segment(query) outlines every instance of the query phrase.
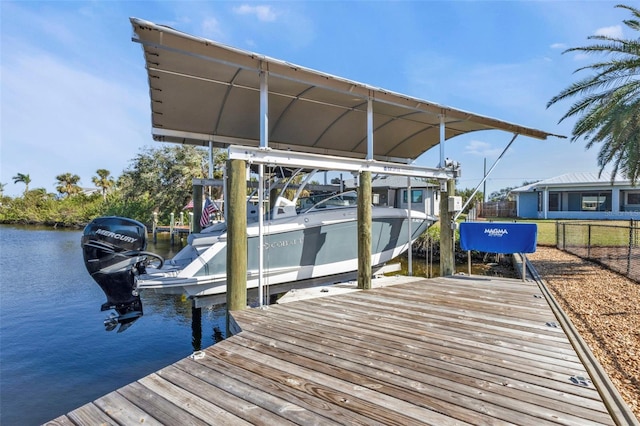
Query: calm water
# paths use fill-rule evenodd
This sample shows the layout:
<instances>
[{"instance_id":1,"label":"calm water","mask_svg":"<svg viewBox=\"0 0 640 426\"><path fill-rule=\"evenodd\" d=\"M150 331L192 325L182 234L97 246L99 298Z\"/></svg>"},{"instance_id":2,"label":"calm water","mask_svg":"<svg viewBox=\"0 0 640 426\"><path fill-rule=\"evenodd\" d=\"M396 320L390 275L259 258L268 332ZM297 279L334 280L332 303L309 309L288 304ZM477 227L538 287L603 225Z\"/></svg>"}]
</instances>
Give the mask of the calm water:
<instances>
[{"instance_id":1,"label":"calm water","mask_svg":"<svg viewBox=\"0 0 640 426\"><path fill-rule=\"evenodd\" d=\"M100 305L107 299L84 268L80 243L81 231L69 231L0 225L0 423L4 426L41 424L136 380L189 355L195 350L209 346L215 342L217 331L224 330L224 312L202 309L202 327L193 329L191 302L176 296L142 295L145 315L123 333L105 332L103 322L109 312L100 312ZM170 258L173 254L165 239L156 245L149 243L148 249Z\"/></svg>"}]
</instances>

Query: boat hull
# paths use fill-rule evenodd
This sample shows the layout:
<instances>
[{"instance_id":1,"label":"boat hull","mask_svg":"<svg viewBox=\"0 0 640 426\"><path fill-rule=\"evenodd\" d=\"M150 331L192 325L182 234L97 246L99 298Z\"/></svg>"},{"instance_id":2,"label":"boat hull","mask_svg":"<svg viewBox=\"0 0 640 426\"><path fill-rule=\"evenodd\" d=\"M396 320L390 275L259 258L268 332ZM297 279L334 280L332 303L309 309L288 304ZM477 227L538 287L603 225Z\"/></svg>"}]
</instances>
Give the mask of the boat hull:
<instances>
[{"instance_id":1,"label":"boat hull","mask_svg":"<svg viewBox=\"0 0 640 426\"><path fill-rule=\"evenodd\" d=\"M263 238L263 285L273 285L356 271L358 267L358 232L354 209L347 209L332 215L306 215L297 222L267 224ZM220 235L216 241L190 264L181 271L166 273L161 270L139 276L137 280L138 290L174 294L184 294L194 297L226 293L226 235ZM371 261L373 266L384 264L406 251L410 247L408 211L396 209L377 209L372 220L372 256ZM248 235L247 288L258 287L259 268L258 261L260 244L256 226L249 226ZM421 235L434 220L420 212L412 212L411 227L411 242Z\"/></svg>"}]
</instances>

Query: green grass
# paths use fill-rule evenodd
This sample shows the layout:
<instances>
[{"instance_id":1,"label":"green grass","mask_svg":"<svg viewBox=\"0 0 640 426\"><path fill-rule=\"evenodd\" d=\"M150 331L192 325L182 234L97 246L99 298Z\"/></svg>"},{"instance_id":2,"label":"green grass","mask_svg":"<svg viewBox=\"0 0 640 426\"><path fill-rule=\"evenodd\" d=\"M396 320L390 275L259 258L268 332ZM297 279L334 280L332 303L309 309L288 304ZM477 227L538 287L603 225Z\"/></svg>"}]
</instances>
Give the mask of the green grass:
<instances>
[{"instance_id":1,"label":"green grass","mask_svg":"<svg viewBox=\"0 0 640 426\"><path fill-rule=\"evenodd\" d=\"M567 238L574 238L582 244L586 245L589 240L588 227L582 225L591 224L591 245L610 246L628 245L629 225L629 221L615 221L607 220L595 221L543 219L494 218L490 218L489 222L524 223L535 223L537 226L537 245L546 246L556 246L556 222L570 223L575 221L575 224L581 226L570 226L565 229L572 234ZM434 241L439 241L439 221L429 228L428 233ZM459 234L456 230L456 240L459 240Z\"/></svg>"},{"instance_id":2,"label":"green grass","mask_svg":"<svg viewBox=\"0 0 640 426\"><path fill-rule=\"evenodd\" d=\"M556 246L556 220L548 219L547 220L541 219L525 219L503 218L492 218L491 221L496 222L506 222L529 223L535 223L537 226L537 245Z\"/></svg>"},{"instance_id":3,"label":"green grass","mask_svg":"<svg viewBox=\"0 0 640 426\"><path fill-rule=\"evenodd\" d=\"M575 238L582 239L585 246L589 240L589 236L587 224L591 225L591 234L590 239L591 245L611 246L628 245L629 225L629 221L595 220L590 221L578 220L534 219L492 218L491 221L500 222L536 223L538 228L537 245L556 246L556 222L566 223L570 224L574 221L576 225L567 227L567 232L571 232Z\"/></svg>"},{"instance_id":4,"label":"green grass","mask_svg":"<svg viewBox=\"0 0 640 426\"><path fill-rule=\"evenodd\" d=\"M573 224L569 221L565 226L565 234L568 244L572 242L587 246L616 247L627 247L630 243L630 235L629 222L619 221L610 221L600 222L590 221ZM640 231L636 227L631 235L632 241L638 241Z\"/></svg>"},{"instance_id":5,"label":"green grass","mask_svg":"<svg viewBox=\"0 0 640 426\"><path fill-rule=\"evenodd\" d=\"M521 223L536 223L538 228L537 243L539 245L556 246L556 220L535 220L507 218L492 218L490 222L508 222L512 223L516 222ZM427 231L433 240L439 241L440 222L438 221L433 224ZM459 240L459 231L456 231L456 240Z\"/></svg>"}]
</instances>

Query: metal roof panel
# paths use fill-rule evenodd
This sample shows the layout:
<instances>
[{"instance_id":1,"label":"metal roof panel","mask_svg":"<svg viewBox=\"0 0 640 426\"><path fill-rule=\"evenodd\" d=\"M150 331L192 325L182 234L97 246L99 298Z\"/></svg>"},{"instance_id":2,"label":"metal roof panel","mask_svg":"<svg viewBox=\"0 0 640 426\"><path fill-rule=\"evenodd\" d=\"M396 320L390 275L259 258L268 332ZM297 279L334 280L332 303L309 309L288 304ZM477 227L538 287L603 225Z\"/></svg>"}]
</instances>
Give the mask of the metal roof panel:
<instances>
[{"instance_id":1,"label":"metal roof panel","mask_svg":"<svg viewBox=\"0 0 640 426\"><path fill-rule=\"evenodd\" d=\"M312 70L301 66L223 45L214 41L192 36L166 27L131 17L135 41L142 44L150 89L153 135L157 141L205 145L212 141L214 146L223 147L234 144L258 147L260 142L260 72L267 72L269 107L269 146L312 152L365 158L367 154L367 102L373 100L373 158L394 159L406 162L414 160L426 151L440 143L440 116L444 114L445 140L472 131L496 129L540 139L553 135L546 132L463 111Z\"/></svg>"}]
</instances>

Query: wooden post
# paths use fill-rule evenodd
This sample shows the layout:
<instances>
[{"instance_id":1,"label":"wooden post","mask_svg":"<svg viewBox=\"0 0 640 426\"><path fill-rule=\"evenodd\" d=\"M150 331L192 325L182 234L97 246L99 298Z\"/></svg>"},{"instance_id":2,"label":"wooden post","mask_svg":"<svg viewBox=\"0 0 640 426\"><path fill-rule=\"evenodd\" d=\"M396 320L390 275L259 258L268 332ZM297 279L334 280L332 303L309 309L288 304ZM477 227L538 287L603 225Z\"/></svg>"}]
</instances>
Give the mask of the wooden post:
<instances>
[{"instance_id":1,"label":"wooden post","mask_svg":"<svg viewBox=\"0 0 640 426\"><path fill-rule=\"evenodd\" d=\"M152 226L153 243L156 244L157 242L157 235L158 217L158 213L154 211L153 213Z\"/></svg>"},{"instance_id":2,"label":"wooden post","mask_svg":"<svg viewBox=\"0 0 640 426\"><path fill-rule=\"evenodd\" d=\"M192 196L193 202L193 232L197 233L201 231L200 221L202 216L203 196L203 185L193 185L193 192Z\"/></svg>"},{"instance_id":3,"label":"wooden post","mask_svg":"<svg viewBox=\"0 0 640 426\"><path fill-rule=\"evenodd\" d=\"M358 289L371 289L372 285L371 253L372 237L371 233L372 223L372 209L371 205L372 197L371 172L365 171L360 173L360 179L358 194L357 218L358 240Z\"/></svg>"},{"instance_id":4,"label":"wooden post","mask_svg":"<svg viewBox=\"0 0 640 426\"><path fill-rule=\"evenodd\" d=\"M448 211L448 197L455 194L455 180L447 180L447 191L441 193L440 206L440 276L446 276L453 275L455 270L454 244L453 243L454 231L451 227L452 213Z\"/></svg>"},{"instance_id":5,"label":"wooden post","mask_svg":"<svg viewBox=\"0 0 640 426\"><path fill-rule=\"evenodd\" d=\"M172 213L170 213L170 222L169 226L170 238L170 245L172 246L174 245L175 229L175 215L172 211Z\"/></svg>"},{"instance_id":6,"label":"wooden post","mask_svg":"<svg viewBox=\"0 0 640 426\"><path fill-rule=\"evenodd\" d=\"M247 302L247 224L246 201L246 162L242 160L228 160L227 165L227 198L227 261L226 265L227 281L227 311L245 310ZM230 318L227 312L227 334L230 335Z\"/></svg>"},{"instance_id":7,"label":"wooden post","mask_svg":"<svg viewBox=\"0 0 640 426\"><path fill-rule=\"evenodd\" d=\"M193 352L202 350L202 308L196 307L195 299L192 299L192 304L191 308L192 316L192 342Z\"/></svg>"}]
</instances>

